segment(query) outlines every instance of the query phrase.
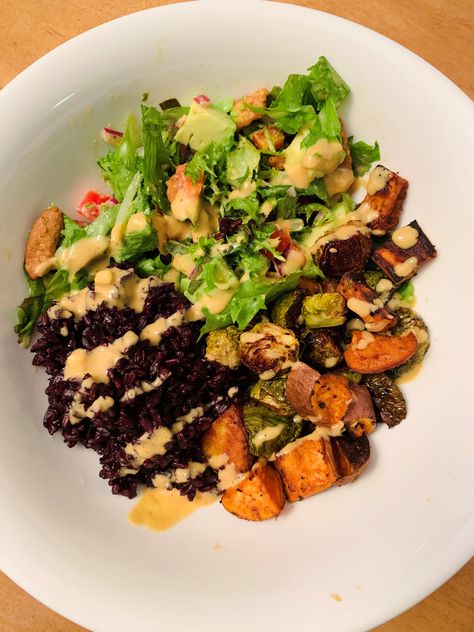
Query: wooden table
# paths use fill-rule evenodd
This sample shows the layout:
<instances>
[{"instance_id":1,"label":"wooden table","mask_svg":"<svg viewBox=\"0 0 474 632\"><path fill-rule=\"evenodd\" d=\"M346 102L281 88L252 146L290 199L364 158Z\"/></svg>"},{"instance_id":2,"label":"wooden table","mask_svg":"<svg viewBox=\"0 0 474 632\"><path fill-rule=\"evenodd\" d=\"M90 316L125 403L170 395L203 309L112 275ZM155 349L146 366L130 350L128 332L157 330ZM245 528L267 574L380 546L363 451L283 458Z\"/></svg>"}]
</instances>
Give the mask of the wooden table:
<instances>
[{"instance_id":1,"label":"wooden table","mask_svg":"<svg viewBox=\"0 0 474 632\"><path fill-rule=\"evenodd\" d=\"M420 55L445 74L470 96L474 97L474 0L364 0L357 2L350 0L294 0L295 4L312 7L348 18L386 35ZM61 0L0 0L0 87L4 85L23 69L48 51L74 36L96 25L124 14L161 4L168 4L170 0L76 0L72 3ZM474 629L474 560L470 561L459 573L432 595L404 614L377 628L377 632L468 632ZM5 576L0 574L0 632L79 632L84 629L54 613L28 595Z\"/></svg>"}]
</instances>

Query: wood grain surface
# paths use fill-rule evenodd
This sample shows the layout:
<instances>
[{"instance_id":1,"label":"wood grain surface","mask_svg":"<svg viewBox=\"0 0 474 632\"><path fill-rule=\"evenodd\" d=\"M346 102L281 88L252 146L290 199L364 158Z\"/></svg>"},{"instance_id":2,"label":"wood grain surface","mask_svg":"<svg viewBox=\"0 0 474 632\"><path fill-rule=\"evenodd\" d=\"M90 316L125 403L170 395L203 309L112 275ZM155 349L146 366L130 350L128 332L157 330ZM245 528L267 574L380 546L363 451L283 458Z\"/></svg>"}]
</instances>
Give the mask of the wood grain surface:
<instances>
[{"instance_id":1,"label":"wood grain surface","mask_svg":"<svg viewBox=\"0 0 474 632\"><path fill-rule=\"evenodd\" d=\"M351 0L293 0L293 3L318 9L344 17L369 27L400 43L421 56L446 75L470 96L474 98L474 0ZM0 0L0 88L39 57L70 38L92 27L122 15L161 4L170 4L169 0L76 0L72 2L61 0ZM472 632L474 628L474 559L443 586L422 602L405 613L377 628L375 632ZM0 574L0 632L81 632L83 628L66 620L36 601L4 575Z\"/></svg>"}]
</instances>

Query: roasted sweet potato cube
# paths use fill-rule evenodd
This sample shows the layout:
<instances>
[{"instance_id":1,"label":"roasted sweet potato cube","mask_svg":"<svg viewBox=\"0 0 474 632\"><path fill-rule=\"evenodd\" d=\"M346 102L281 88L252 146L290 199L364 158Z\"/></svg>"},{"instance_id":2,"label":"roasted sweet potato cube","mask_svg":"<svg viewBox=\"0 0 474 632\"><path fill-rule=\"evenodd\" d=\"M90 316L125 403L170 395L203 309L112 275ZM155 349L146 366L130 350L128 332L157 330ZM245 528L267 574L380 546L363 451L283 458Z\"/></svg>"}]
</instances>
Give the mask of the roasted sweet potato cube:
<instances>
[{"instance_id":1,"label":"roasted sweet potato cube","mask_svg":"<svg viewBox=\"0 0 474 632\"><path fill-rule=\"evenodd\" d=\"M368 465L370 457L370 444L367 436L364 434L356 439L352 439L343 435L342 436L331 439L331 443L338 470L340 477L336 483L339 486L352 482L365 470Z\"/></svg>"},{"instance_id":2,"label":"roasted sweet potato cube","mask_svg":"<svg viewBox=\"0 0 474 632\"><path fill-rule=\"evenodd\" d=\"M411 358L417 351L418 343L415 335L411 332L406 335L397 336L393 335L375 334L355 330L352 334L351 343L344 352L345 361L349 368L363 374L371 374L380 373L399 366Z\"/></svg>"},{"instance_id":3,"label":"roasted sweet potato cube","mask_svg":"<svg viewBox=\"0 0 474 632\"><path fill-rule=\"evenodd\" d=\"M256 463L246 477L235 486L227 490L222 497L222 504L227 511L242 519L256 521L262 521L279 515L284 507L285 500L281 478L279 474L271 464L261 460Z\"/></svg>"},{"instance_id":4,"label":"roasted sweet potato cube","mask_svg":"<svg viewBox=\"0 0 474 632\"><path fill-rule=\"evenodd\" d=\"M225 454L228 456L228 462L234 464L237 472L245 472L250 469L252 462L251 456L248 447L248 437L246 428L243 419L242 411L240 406L233 404L223 413L217 418L203 436L202 443L203 452L207 459Z\"/></svg>"},{"instance_id":5,"label":"roasted sweet potato cube","mask_svg":"<svg viewBox=\"0 0 474 632\"><path fill-rule=\"evenodd\" d=\"M42 268L54 254L64 225L63 215L57 207L51 206L42 213L35 221L31 229L27 239L25 251L25 267L26 271L31 278L36 279L43 275L47 270L43 270Z\"/></svg>"},{"instance_id":6,"label":"roasted sweet potato cube","mask_svg":"<svg viewBox=\"0 0 474 632\"><path fill-rule=\"evenodd\" d=\"M324 425L334 425L343 419L346 413L352 397L347 378L342 375L334 373L326 373L319 377L316 384L311 397L311 402L313 410L312 421Z\"/></svg>"},{"instance_id":7,"label":"roasted sweet potato cube","mask_svg":"<svg viewBox=\"0 0 474 632\"><path fill-rule=\"evenodd\" d=\"M312 439L310 434L307 438L299 439L285 447L281 452L277 454L275 464L282 477L287 499L292 502L304 499L328 488L334 484L338 477L337 467L332 451L331 444L323 439Z\"/></svg>"},{"instance_id":8,"label":"roasted sweet potato cube","mask_svg":"<svg viewBox=\"0 0 474 632\"><path fill-rule=\"evenodd\" d=\"M408 181L391 171L381 165L377 165L369 176L368 192L358 209L369 216L376 215L367 225L375 235L383 235L387 232L394 229L398 224L403 204L407 193L408 185ZM381 187L377 191L377 186Z\"/></svg>"},{"instance_id":9,"label":"roasted sweet potato cube","mask_svg":"<svg viewBox=\"0 0 474 632\"><path fill-rule=\"evenodd\" d=\"M265 108L268 94L268 90L264 88L261 88L250 94L245 95L240 99L234 102L231 112L231 114L236 124L238 130L242 129L254 121L262 118L262 114L253 111L246 105L251 105L260 108Z\"/></svg>"},{"instance_id":10,"label":"roasted sweet potato cube","mask_svg":"<svg viewBox=\"0 0 474 632\"><path fill-rule=\"evenodd\" d=\"M367 330L373 332L382 332L396 325L397 321L396 317L387 307L382 304L379 294L366 284L363 274L356 272L348 272L342 277L337 289L337 291L345 298L348 308L359 316L364 322Z\"/></svg>"},{"instance_id":11,"label":"roasted sweet potato cube","mask_svg":"<svg viewBox=\"0 0 474 632\"><path fill-rule=\"evenodd\" d=\"M250 135L250 139L259 150L263 151L276 150L280 150L283 146L285 139L284 133L274 126L272 125L268 125Z\"/></svg>"},{"instance_id":12,"label":"roasted sweet potato cube","mask_svg":"<svg viewBox=\"0 0 474 632\"><path fill-rule=\"evenodd\" d=\"M414 275L422 265L435 257L437 253L435 247L424 233L416 220L406 226L398 229L379 247L375 249L372 255L372 259L377 266L381 268L387 277L397 286Z\"/></svg>"}]
</instances>

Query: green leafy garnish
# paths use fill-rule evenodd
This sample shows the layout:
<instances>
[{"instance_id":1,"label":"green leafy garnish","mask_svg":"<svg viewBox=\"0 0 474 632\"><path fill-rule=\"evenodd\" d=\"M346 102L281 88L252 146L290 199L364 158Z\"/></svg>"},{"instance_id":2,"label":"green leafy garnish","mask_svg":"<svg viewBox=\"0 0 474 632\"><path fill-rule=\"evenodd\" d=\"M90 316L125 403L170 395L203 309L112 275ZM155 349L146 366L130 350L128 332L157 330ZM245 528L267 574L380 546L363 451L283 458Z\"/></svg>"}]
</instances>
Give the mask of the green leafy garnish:
<instances>
[{"instance_id":1,"label":"green leafy garnish","mask_svg":"<svg viewBox=\"0 0 474 632\"><path fill-rule=\"evenodd\" d=\"M349 137L348 140L354 171L358 176L364 175L370 168L371 164L375 161L380 160L380 152L378 143L376 140L373 146L368 144L363 141L353 142L353 137Z\"/></svg>"}]
</instances>

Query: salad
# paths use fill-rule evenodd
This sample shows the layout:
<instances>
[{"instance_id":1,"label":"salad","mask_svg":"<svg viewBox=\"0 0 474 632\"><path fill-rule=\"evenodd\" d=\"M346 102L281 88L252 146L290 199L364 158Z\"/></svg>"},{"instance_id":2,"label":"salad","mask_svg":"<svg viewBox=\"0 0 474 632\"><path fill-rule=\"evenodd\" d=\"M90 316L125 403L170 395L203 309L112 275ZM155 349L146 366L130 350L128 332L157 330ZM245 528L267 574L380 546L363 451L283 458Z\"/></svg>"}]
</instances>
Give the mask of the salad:
<instances>
[{"instance_id":1,"label":"salad","mask_svg":"<svg viewBox=\"0 0 474 632\"><path fill-rule=\"evenodd\" d=\"M260 88L240 98L216 101L199 94L186 107L173 98L153 107L142 97L141 120L129 115L123 131L104 127L101 135L110 148L98 161L108 192L89 191L71 217L52 205L33 224L24 250L28 296L19 307L15 332L24 347L35 334L33 364L44 366L50 376L44 424L51 434L59 431L70 448L78 443L99 453L101 472L115 493L133 497L143 488L193 501L220 496L223 507L240 518L262 520L279 515L285 504L352 481L366 468L370 457L369 435L380 421L392 428L406 416L406 403L395 380L420 364L429 346L428 327L414 310L413 278L421 266L436 256L436 250L416 221L399 226L409 182L380 163L379 145L349 137L338 112L351 90L324 56L304 74L290 74L282 87ZM367 193L358 204L352 194L363 185Z\"/></svg>"}]
</instances>

